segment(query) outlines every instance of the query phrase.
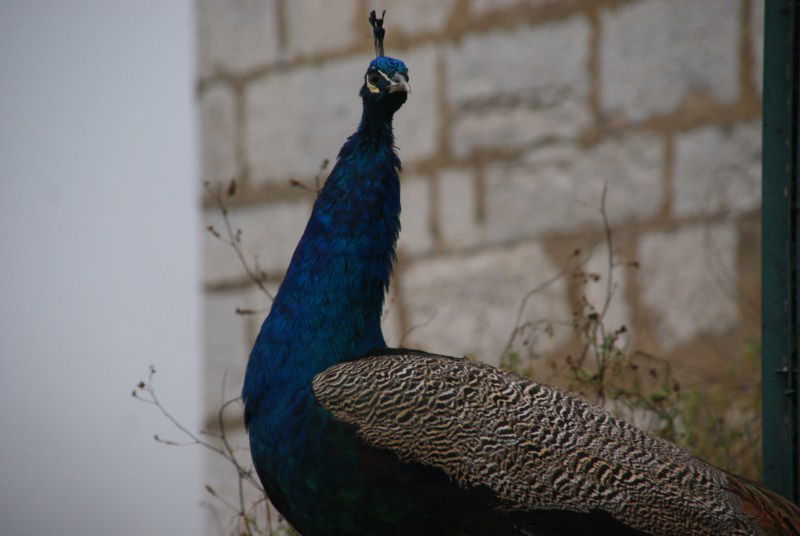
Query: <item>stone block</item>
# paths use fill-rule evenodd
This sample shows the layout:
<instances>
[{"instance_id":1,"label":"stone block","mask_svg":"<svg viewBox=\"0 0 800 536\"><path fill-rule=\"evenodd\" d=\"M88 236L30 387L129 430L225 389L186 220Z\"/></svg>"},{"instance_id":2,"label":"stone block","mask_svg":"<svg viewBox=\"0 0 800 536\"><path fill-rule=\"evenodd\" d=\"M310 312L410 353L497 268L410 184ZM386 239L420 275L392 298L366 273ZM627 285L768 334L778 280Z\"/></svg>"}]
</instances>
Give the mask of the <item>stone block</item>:
<instances>
[{"instance_id":1,"label":"stone block","mask_svg":"<svg viewBox=\"0 0 800 536\"><path fill-rule=\"evenodd\" d=\"M503 99L523 100L545 108L564 101L585 98L588 93L589 81L587 68L589 44L589 25L584 17L578 16L566 20L536 27L522 26L510 31L500 30L466 36L460 43L449 48L446 53L448 98L451 104L457 108L469 103Z\"/></svg>"},{"instance_id":2,"label":"stone block","mask_svg":"<svg viewBox=\"0 0 800 536\"><path fill-rule=\"evenodd\" d=\"M399 156L404 166L408 166L416 161L434 156L437 151L437 139L440 122L438 102L437 50L432 45L408 50L400 56L409 69L409 80L412 91L403 107L395 114L394 121L395 138ZM361 100L356 98L359 111L361 110Z\"/></svg>"},{"instance_id":3,"label":"stone block","mask_svg":"<svg viewBox=\"0 0 800 536\"><path fill-rule=\"evenodd\" d=\"M510 149L546 140L574 139L588 126L591 118L588 102L588 68L589 27L584 17L574 17L567 20L537 27L522 26L512 31L496 31L469 36L447 50L447 87L453 125L451 135L451 148L456 157L463 157L476 149Z\"/></svg>"},{"instance_id":4,"label":"stone block","mask_svg":"<svg viewBox=\"0 0 800 536\"><path fill-rule=\"evenodd\" d=\"M403 177L401 184L401 231L398 242L398 250L408 255L418 255L429 251L433 245L431 214L431 185L427 177L412 176L407 178Z\"/></svg>"},{"instance_id":5,"label":"stone block","mask_svg":"<svg viewBox=\"0 0 800 536\"><path fill-rule=\"evenodd\" d=\"M675 109L687 95L697 92L708 93L722 103L732 103L739 97L740 0L646 0L601 10L600 76L601 80L601 107L606 114L622 113L633 121L640 121L654 115L665 114Z\"/></svg>"},{"instance_id":6,"label":"stone block","mask_svg":"<svg viewBox=\"0 0 800 536\"><path fill-rule=\"evenodd\" d=\"M584 101L571 100L545 107L540 107L522 104L510 107L491 107L474 111L464 111L456 114L451 131L451 148L454 155L461 158L468 156L473 150L506 150L529 146L545 141L574 141L590 123L591 115L588 107Z\"/></svg>"},{"instance_id":7,"label":"stone block","mask_svg":"<svg viewBox=\"0 0 800 536\"><path fill-rule=\"evenodd\" d=\"M254 339L247 328L251 318L236 313L237 308L245 309L250 307L248 292L241 290L206 293L203 302L203 327L205 358L203 364L203 399L207 416L215 416L224 395L225 400L238 396L242 387L246 365Z\"/></svg>"},{"instance_id":8,"label":"stone block","mask_svg":"<svg viewBox=\"0 0 800 536\"><path fill-rule=\"evenodd\" d=\"M212 182L217 181L225 181L238 176L238 165L236 158L235 142L237 135L236 112L236 103L234 91L228 86L223 84L216 84L205 89L200 97L201 156L202 160L202 175L204 179Z\"/></svg>"},{"instance_id":9,"label":"stone block","mask_svg":"<svg viewBox=\"0 0 800 536\"><path fill-rule=\"evenodd\" d=\"M497 364L501 354L514 329L518 309L525 294L558 272L539 245L534 243L466 256L450 256L415 262L403 274L403 285L409 328L415 327L407 338L410 345L428 351L450 355L472 354L486 362ZM562 278L530 298L521 320L539 323L538 337L527 347L539 352L545 352L563 343L571 331L558 323L570 321L566 298L566 286ZM545 324L553 321L555 332L551 335L546 335Z\"/></svg>"},{"instance_id":10,"label":"stone block","mask_svg":"<svg viewBox=\"0 0 800 536\"><path fill-rule=\"evenodd\" d=\"M638 273L638 285L642 305L651 313L655 337L664 351L669 351L703 333L719 334L732 327L738 321L738 309L736 301L736 283L737 235L733 224L726 224L685 226L675 231L650 233L641 239L638 249L638 259L640 266Z\"/></svg>"},{"instance_id":11,"label":"stone block","mask_svg":"<svg viewBox=\"0 0 800 536\"><path fill-rule=\"evenodd\" d=\"M391 282L389 290L386 294L382 313L381 324L383 335L388 346L393 347L399 347L403 341L403 334L398 301L397 296L397 286L394 280Z\"/></svg>"},{"instance_id":12,"label":"stone block","mask_svg":"<svg viewBox=\"0 0 800 536\"><path fill-rule=\"evenodd\" d=\"M241 247L247 261L252 266L257 255L259 268L274 277L282 277L305 227L311 210L311 200L300 200L273 203L264 205L239 207L229 210L229 219L233 228L242 230ZM235 281L245 278L246 274L233 249L206 232L204 247L205 282ZM207 209L204 215L205 224L214 226L227 240L221 215L217 209Z\"/></svg>"},{"instance_id":13,"label":"stone block","mask_svg":"<svg viewBox=\"0 0 800 536\"><path fill-rule=\"evenodd\" d=\"M278 59L278 44L276 6L276 0L198 0L197 7L198 41L198 67L200 78L222 73L233 73L237 74L272 63Z\"/></svg>"},{"instance_id":14,"label":"stone block","mask_svg":"<svg viewBox=\"0 0 800 536\"><path fill-rule=\"evenodd\" d=\"M603 226L600 209L604 184L608 184L606 210L610 223L615 226L645 219L658 213L663 202L663 184L665 145L662 139L656 136L639 133L628 138L611 140L584 151L568 146L557 148L551 147L533 151L521 165L499 164L486 169L486 218L488 240L502 241L543 234L570 232L587 225Z\"/></svg>"},{"instance_id":15,"label":"stone block","mask_svg":"<svg viewBox=\"0 0 800 536\"><path fill-rule=\"evenodd\" d=\"M360 3L355 0L293 0L286 3L287 37L289 53L294 57L334 52L353 46L357 38L368 39L370 34L366 16L359 11Z\"/></svg>"},{"instance_id":16,"label":"stone block","mask_svg":"<svg viewBox=\"0 0 800 536\"><path fill-rule=\"evenodd\" d=\"M761 199L761 124L759 120L728 127L703 127L681 134L676 138L674 152L675 156L674 177L672 183L674 212L680 216L748 211L759 208Z\"/></svg>"},{"instance_id":17,"label":"stone block","mask_svg":"<svg viewBox=\"0 0 800 536\"><path fill-rule=\"evenodd\" d=\"M485 232L484 226L478 223L477 213L478 203L478 186L474 171L468 168L461 169L448 169L440 172L438 177L439 199L439 226L443 243L445 247L452 250L476 245L484 242Z\"/></svg>"},{"instance_id":18,"label":"stone block","mask_svg":"<svg viewBox=\"0 0 800 536\"><path fill-rule=\"evenodd\" d=\"M564 0L470 0L470 5L473 13L477 16L482 16L495 11L508 9L517 6L529 6L538 7L563 1Z\"/></svg>"},{"instance_id":19,"label":"stone block","mask_svg":"<svg viewBox=\"0 0 800 536\"><path fill-rule=\"evenodd\" d=\"M312 177L318 172L321 162L326 159L333 162L347 137L357 129L361 113L361 100L358 94L370 59L360 56L330 62L320 66L311 66L274 74L249 84L245 90L246 113L246 152L251 175L256 182L272 182L285 183L291 177Z\"/></svg>"},{"instance_id":20,"label":"stone block","mask_svg":"<svg viewBox=\"0 0 800 536\"><path fill-rule=\"evenodd\" d=\"M385 9L387 13L387 28L392 29L386 33L387 55L394 56L391 50L393 31L400 30L407 36L414 36L418 34L443 31L455 4L455 0L439 0L435 1L425 0L369 0L369 9L379 11Z\"/></svg>"},{"instance_id":21,"label":"stone block","mask_svg":"<svg viewBox=\"0 0 800 536\"><path fill-rule=\"evenodd\" d=\"M469 4L473 14L480 17L492 12L495 11L507 9L525 3L524 1L518 0L470 0Z\"/></svg>"}]
</instances>

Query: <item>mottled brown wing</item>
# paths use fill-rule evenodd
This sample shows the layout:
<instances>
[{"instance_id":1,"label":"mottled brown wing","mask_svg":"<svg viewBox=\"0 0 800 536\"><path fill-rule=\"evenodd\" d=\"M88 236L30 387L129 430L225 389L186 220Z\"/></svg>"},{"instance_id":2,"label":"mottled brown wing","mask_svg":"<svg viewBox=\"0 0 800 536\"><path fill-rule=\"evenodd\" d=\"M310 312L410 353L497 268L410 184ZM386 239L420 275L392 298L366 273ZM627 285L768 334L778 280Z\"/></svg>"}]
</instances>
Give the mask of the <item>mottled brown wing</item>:
<instances>
[{"instance_id":1,"label":"mottled brown wing","mask_svg":"<svg viewBox=\"0 0 800 536\"><path fill-rule=\"evenodd\" d=\"M756 520L766 536L793 536L800 535L800 509L791 502L760 484L732 475L728 475L729 481L729 489L741 500L744 511Z\"/></svg>"},{"instance_id":2,"label":"mottled brown wing","mask_svg":"<svg viewBox=\"0 0 800 536\"><path fill-rule=\"evenodd\" d=\"M443 470L458 485L465 488L484 486L489 488L507 512L530 512L556 509L583 513L602 510L624 524L647 533L666 536L703 535L761 535L753 519L744 513L741 501L727 488L727 474L689 455L671 443L653 437L576 396L481 363L406 350L388 350L383 353L336 365L313 378L313 390L320 404L340 420L354 426L358 434L369 444L392 451L403 460L426 464Z\"/></svg>"}]
</instances>

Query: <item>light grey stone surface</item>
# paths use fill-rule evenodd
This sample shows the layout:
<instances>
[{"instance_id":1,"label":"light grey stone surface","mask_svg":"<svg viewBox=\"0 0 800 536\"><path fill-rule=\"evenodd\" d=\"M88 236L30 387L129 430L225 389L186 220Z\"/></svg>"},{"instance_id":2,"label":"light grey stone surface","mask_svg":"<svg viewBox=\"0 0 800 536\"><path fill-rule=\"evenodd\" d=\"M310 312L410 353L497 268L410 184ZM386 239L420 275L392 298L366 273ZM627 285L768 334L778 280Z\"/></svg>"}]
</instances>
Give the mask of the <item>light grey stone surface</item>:
<instances>
[{"instance_id":1,"label":"light grey stone surface","mask_svg":"<svg viewBox=\"0 0 800 536\"><path fill-rule=\"evenodd\" d=\"M389 290L386 294L382 314L381 325L384 338L388 346L393 347L401 346L403 339L403 333L401 323L399 307L397 299L397 288L396 281L392 280Z\"/></svg>"},{"instance_id":2,"label":"light grey stone surface","mask_svg":"<svg viewBox=\"0 0 800 536\"><path fill-rule=\"evenodd\" d=\"M680 135L675 140L675 156L674 177L672 183L674 212L680 216L734 212L758 209L761 199L761 124L759 120L727 127L701 127Z\"/></svg>"},{"instance_id":3,"label":"light grey stone surface","mask_svg":"<svg viewBox=\"0 0 800 536\"><path fill-rule=\"evenodd\" d=\"M446 55L448 66L448 93L451 103L457 107L470 102L501 98L523 98L528 102L545 107L567 100L584 98L588 93L589 79L587 70L589 35L589 26L585 18L578 16L566 20L535 28L522 26L510 31L495 31L467 36L460 43L449 48Z\"/></svg>"},{"instance_id":4,"label":"light grey stone surface","mask_svg":"<svg viewBox=\"0 0 800 536\"><path fill-rule=\"evenodd\" d=\"M206 407L215 411L220 405L224 380L226 399L238 396L243 381L245 368L252 344L248 327L249 317L236 314L236 308L250 308L248 292L240 290L232 290L207 295L204 302L203 325L204 347L205 358L203 365L203 395Z\"/></svg>"},{"instance_id":5,"label":"light grey stone surface","mask_svg":"<svg viewBox=\"0 0 800 536\"><path fill-rule=\"evenodd\" d=\"M428 177L417 176L403 177L400 186L400 224L401 228L400 237L397 242L397 249L407 255L413 256L428 252L433 246L433 237L431 219L431 184Z\"/></svg>"},{"instance_id":6,"label":"light grey stone surface","mask_svg":"<svg viewBox=\"0 0 800 536\"><path fill-rule=\"evenodd\" d=\"M606 210L611 224L619 225L651 216L659 210L663 201L664 141L656 136L641 134L624 139L611 140L584 152L572 147L552 148L533 151L522 165L499 165L488 168L486 174L487 231L490 240L506 240L558 231L565 232L588 224L603 225L600 210L604 184L608 184Z\"/></svg>"},{"instance_id":7,"label":"light grey stone surface","mask_svg":"<svg viewBox=\"0 0 800 536\"><path fill-rule=\"evenodd\" d=\"M361 112L361 101L358 94L369 60L361 54L342 60L332 61L320 67L303 67L273 75L250 83L245 90L246 114L246 151L252 177L257 182L274 182L285 183L291 176L313 177L324 159L334 160L346 138L357 128Z\"/></svg>"},{"instance_id":8,"label":"light grey stone surface","mask_svg":"<svg viewBox=\"0 0 800 536\"><path fill-rule=\"evenodd\" d=\"M536 7L562 2L565 0L470 0L470 5L472 10L475 15L480 16L484 15L488 13L502 9L507 9L516 6L523 6L528 5Z\"/></svg>"},{"instance_id":9,"label":"light grey stone surface","mask_svg":"<svg viewBox=\"0 0 800 536\"><path fill-rule=\"evenodd\" d=\"M415 346L428 351L453 355L473 354L478 359L496 364L514 328L518 309L525 294L558 272L538 244L532 243L510 248L460 256L448 256L414 263L406 272L403 280L410 327L416 326L407 338ZM522 321L570 321L563 280L559 280L532 298ZM543 324L537 338L529 346L537 352L559 346L569 334L569 330L557 324L553 336L545 335Z\"/></svg>"},{"instance_id":10,"label":"light grey stone surface","mask_svg":"<svg viewBox=\"0 0 800 536\"><path fill-rule=\"evenodd\" d=\"M197 0L198 46L198 68L200 78L222 73L232 73L237 74L275 62L278 57L278 24L275 4L275 0Z\"/></svg>"},{"instance_id":11,"label":"light grey stone surface","mask_svg":"<svg viewBox=\"0 0 800 536\"><path fill-rule=\"evenodd\" d=\"M238 175L238 164L236 160L235 142L237 137L236 114L236 104L234 91L226 84L214 84L206 89L200 97L200 112L202 175L203 179L210 182L230 180Z\"/></svg>"},{"instance_id":12,"label":"light grey stone surface","mask_svg":"<svg viewBox=\"0 0 800 536\"><path fill-rule=\"evenodd\" d=\"M451 136L452 150L457 157L465 156L475 149L510 149L547 139L574 139L589 123L588 91L589 81L587 68L589 26L583 17L574 17L565 21L534 28L522 26L512 31L502 32L498 31L470 36L448 49L446 57L448 65L447 85L453 123ZM555 54L560 61L550 61Z\"/></svg>"},{"instance_id":13,"label":"light grey stone surface","mask_svg":"<svg viewBox=\"0 0 800 536\"><path fill-rule=\"evenodd\" d=\"M644 236L639 245L638 258L641 266L638 272L638 284L641 302L653 316L656 337L663 350L669 351L703 333L721 333L734 325L738 318L738 309L736 301L736 276L737 236L733 224L687 226L673 232L657 232Z\"/></svg>"},{"instance_id":14,"label":"light grey stone surface","mask_svg":"<svg viewBox=\"0 0 800 536\"><path fill-rule=\"evenodd\" d=\"M451 140L452 151L456 157L463 157L475 150L506 150L524 147L544 141L566 141L575 140L588 125L591 119L589 108L584 100L570 100L551 105L543 106L532 105L527 103L509 107L490 108L481 110L457 112L453 121Z\"/></svg>"},{"instance_id":15,"label":"light grey stone surface","mask_svg":"<svg viewBox=\"0 0 800 536\"><path fill-rule=\"evenodd\" d=\"M358 10L360 4L355 0L292 0L284 3L287 14L287 36L289 55L293 57L335 52L352 46L359 37L366 39L370 38L369 28L366 20Z\"/></svg>"},{"instance_id":16,"label":"light grey stone surface","mask_svg":"<svg viewBox=\"0 0 800 536\"><path fill-rule=\"evenodd\" d=\"M241 207L229 210L229 219L233 228L242 230L241 247L251 267L257 255L259 268L271 275L281 276L285 271L309 217L311 208L310 199L301 201L281 202L265 205ZM232 248L206 232L204 240L204 254L205 276L206 282L217 282L244 279L246 275L241 263ZM227 240L221 215L217 209L208 209L204 215L205 224L214 226Z\"/></svg>"},{"instance_id":17,"label":"light grey stone surface","mask_svg":"<svg viewBox=\"0 0 800 536\"><path fill-rule=\"evenodd\" d=\"M398 54L399 59L403 60L409 69L410 84L412 89L407 101L395 116L393 123L398 154L404 166L408 166L421 159L432 157L437 153L437 138L440 121L438 108L437 50L431 46L425 46ZM360 119L361 101L356 95L356 100Z\"/></svg>"},{"instance_id":18,"label":"light grey stone surface","mask_svg":"<svg viewBox=\"0 0 800 536\"><path fill-rule=\"evenodd\" d=\"M401 184L401 233L398 242L398 250L409 255L418 255L429 251L433 245L431 214L431 196L430 192L431 186L430 181L427 177L415 176L403 177Z\"/></svg>"},{"instance_id":19,"label":"light grey stone surface","mask_svg":"<svg viewBox=\"0 0 800 536\"><path fill-rule=\"evenodd\" d=\"M440 173L438 177L439 197L439 225L444 246L448 249L455 249L477 245L484 240L484 227L477 222L478 187L475 172L468 168L451 168Z\"/></svg>"},{"instance_id":20,"label":"light grey stone surface","mask_svg":"<svg viewBox=\"0 0 800 536\"><path fill-rule=\"evenodd\" d=\"M473 13L478 16L482 16L493 11L504 9L523 4L525 2L518 0L470 0L469 4Z\"/></svg>"},{"instance_id":21,"label":"light grey stone surface","mask_svg":"<svg viewBox=\"0 0 800 536\"><path fill-rule=\"evenodd\" d=\"M375 9L379 16L382 10L386 10L386 27L400 30L406 35L413 36L418 34L441 31L446 24L457 0L368 0L370 10ZM390 48L392 43L392 33L387 32L386 43L387 47L386 54L390 56L395 55Z\"/></svg>"},{"instance_id":22,"label":"light grey stone surface","mask_svg":"<svg viewBox=\"0 0 800 536\"><path fill-rule=\"evenodd\" d=\"M686 96L694 92L707 92L723 103L731 103L739 97L738 75L740 34L739 27L740 0L645 0L603 10L601 14L602 29L600 54L601 100L603 111L609 114L620 112L632 120L639 121L655 114L664 114L676 108Z\"/></svg>"}]
</instances>

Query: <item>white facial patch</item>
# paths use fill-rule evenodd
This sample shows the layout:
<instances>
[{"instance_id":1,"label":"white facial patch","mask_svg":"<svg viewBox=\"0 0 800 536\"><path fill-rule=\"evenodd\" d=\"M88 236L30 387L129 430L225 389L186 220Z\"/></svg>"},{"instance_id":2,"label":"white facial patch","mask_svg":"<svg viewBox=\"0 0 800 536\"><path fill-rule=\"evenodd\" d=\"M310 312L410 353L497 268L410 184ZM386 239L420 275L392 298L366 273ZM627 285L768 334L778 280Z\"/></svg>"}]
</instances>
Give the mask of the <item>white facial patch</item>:
<instances>
[{"instance_id":1,"label":"white facial patch","mask_svg":"<svg viewBox=\"0 0 800 536\"><path fill-rule=\"evenodd\" d=\"M379 93L380 91L378 87L373 84L369 81L369 72L365 77L365 83L368 89L372 93ZM376 71L387 81L391 83L391 80L386 74L379 70Z\"/></svg>"},{"instance_id":2,"label":"white facial patch","mask_svg":"<svg viewBox=\"0 0 800 536\"><path fill-rule=\"evenodd\" d=\"M369 82L369 75L365 76L365 83L368 89L371 93L378 93L379 91L380 90L376 86Z\"/></svg>"}]
</instances>

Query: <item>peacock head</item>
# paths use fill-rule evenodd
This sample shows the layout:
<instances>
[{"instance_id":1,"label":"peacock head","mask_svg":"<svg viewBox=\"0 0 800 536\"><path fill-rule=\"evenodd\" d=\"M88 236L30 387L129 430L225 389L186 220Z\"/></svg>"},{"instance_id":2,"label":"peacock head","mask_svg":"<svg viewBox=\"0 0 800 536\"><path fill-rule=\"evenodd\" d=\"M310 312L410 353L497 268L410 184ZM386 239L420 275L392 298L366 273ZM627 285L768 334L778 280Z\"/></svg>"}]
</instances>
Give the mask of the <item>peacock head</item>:
<instances>
[{"instance_id":1,"label":"peacock head","mask_svg":"<svg viewBox=\"0 0 800 536\"><path fill-rule=\"evenodd\" d=\"M385 10L380 18L376 17L376 12L372 10L368 19L373 31L376 54L376 58L372 60L364 77L364 84L361 89L360 94L364 102L365 111L376 112L380 115L389 117L401 107L410 92L408 69L401 60L385 56L383 43L385 32L383 27Z\"/></svg>"},{"instance_id":2,"label":"peacock head","mask_svg":"<svg viewBox=\"0 0 800 536\"><path fill-rule=\"evenodd\" d=\"M406 100L408 95L411 91L409 81L408 69L402 61L385 56L381 56L372 60L364 77L364 83L360 92L365 105L376 110L382 110L391 114L398 110Z\"/></svg>"}]
</instances>

